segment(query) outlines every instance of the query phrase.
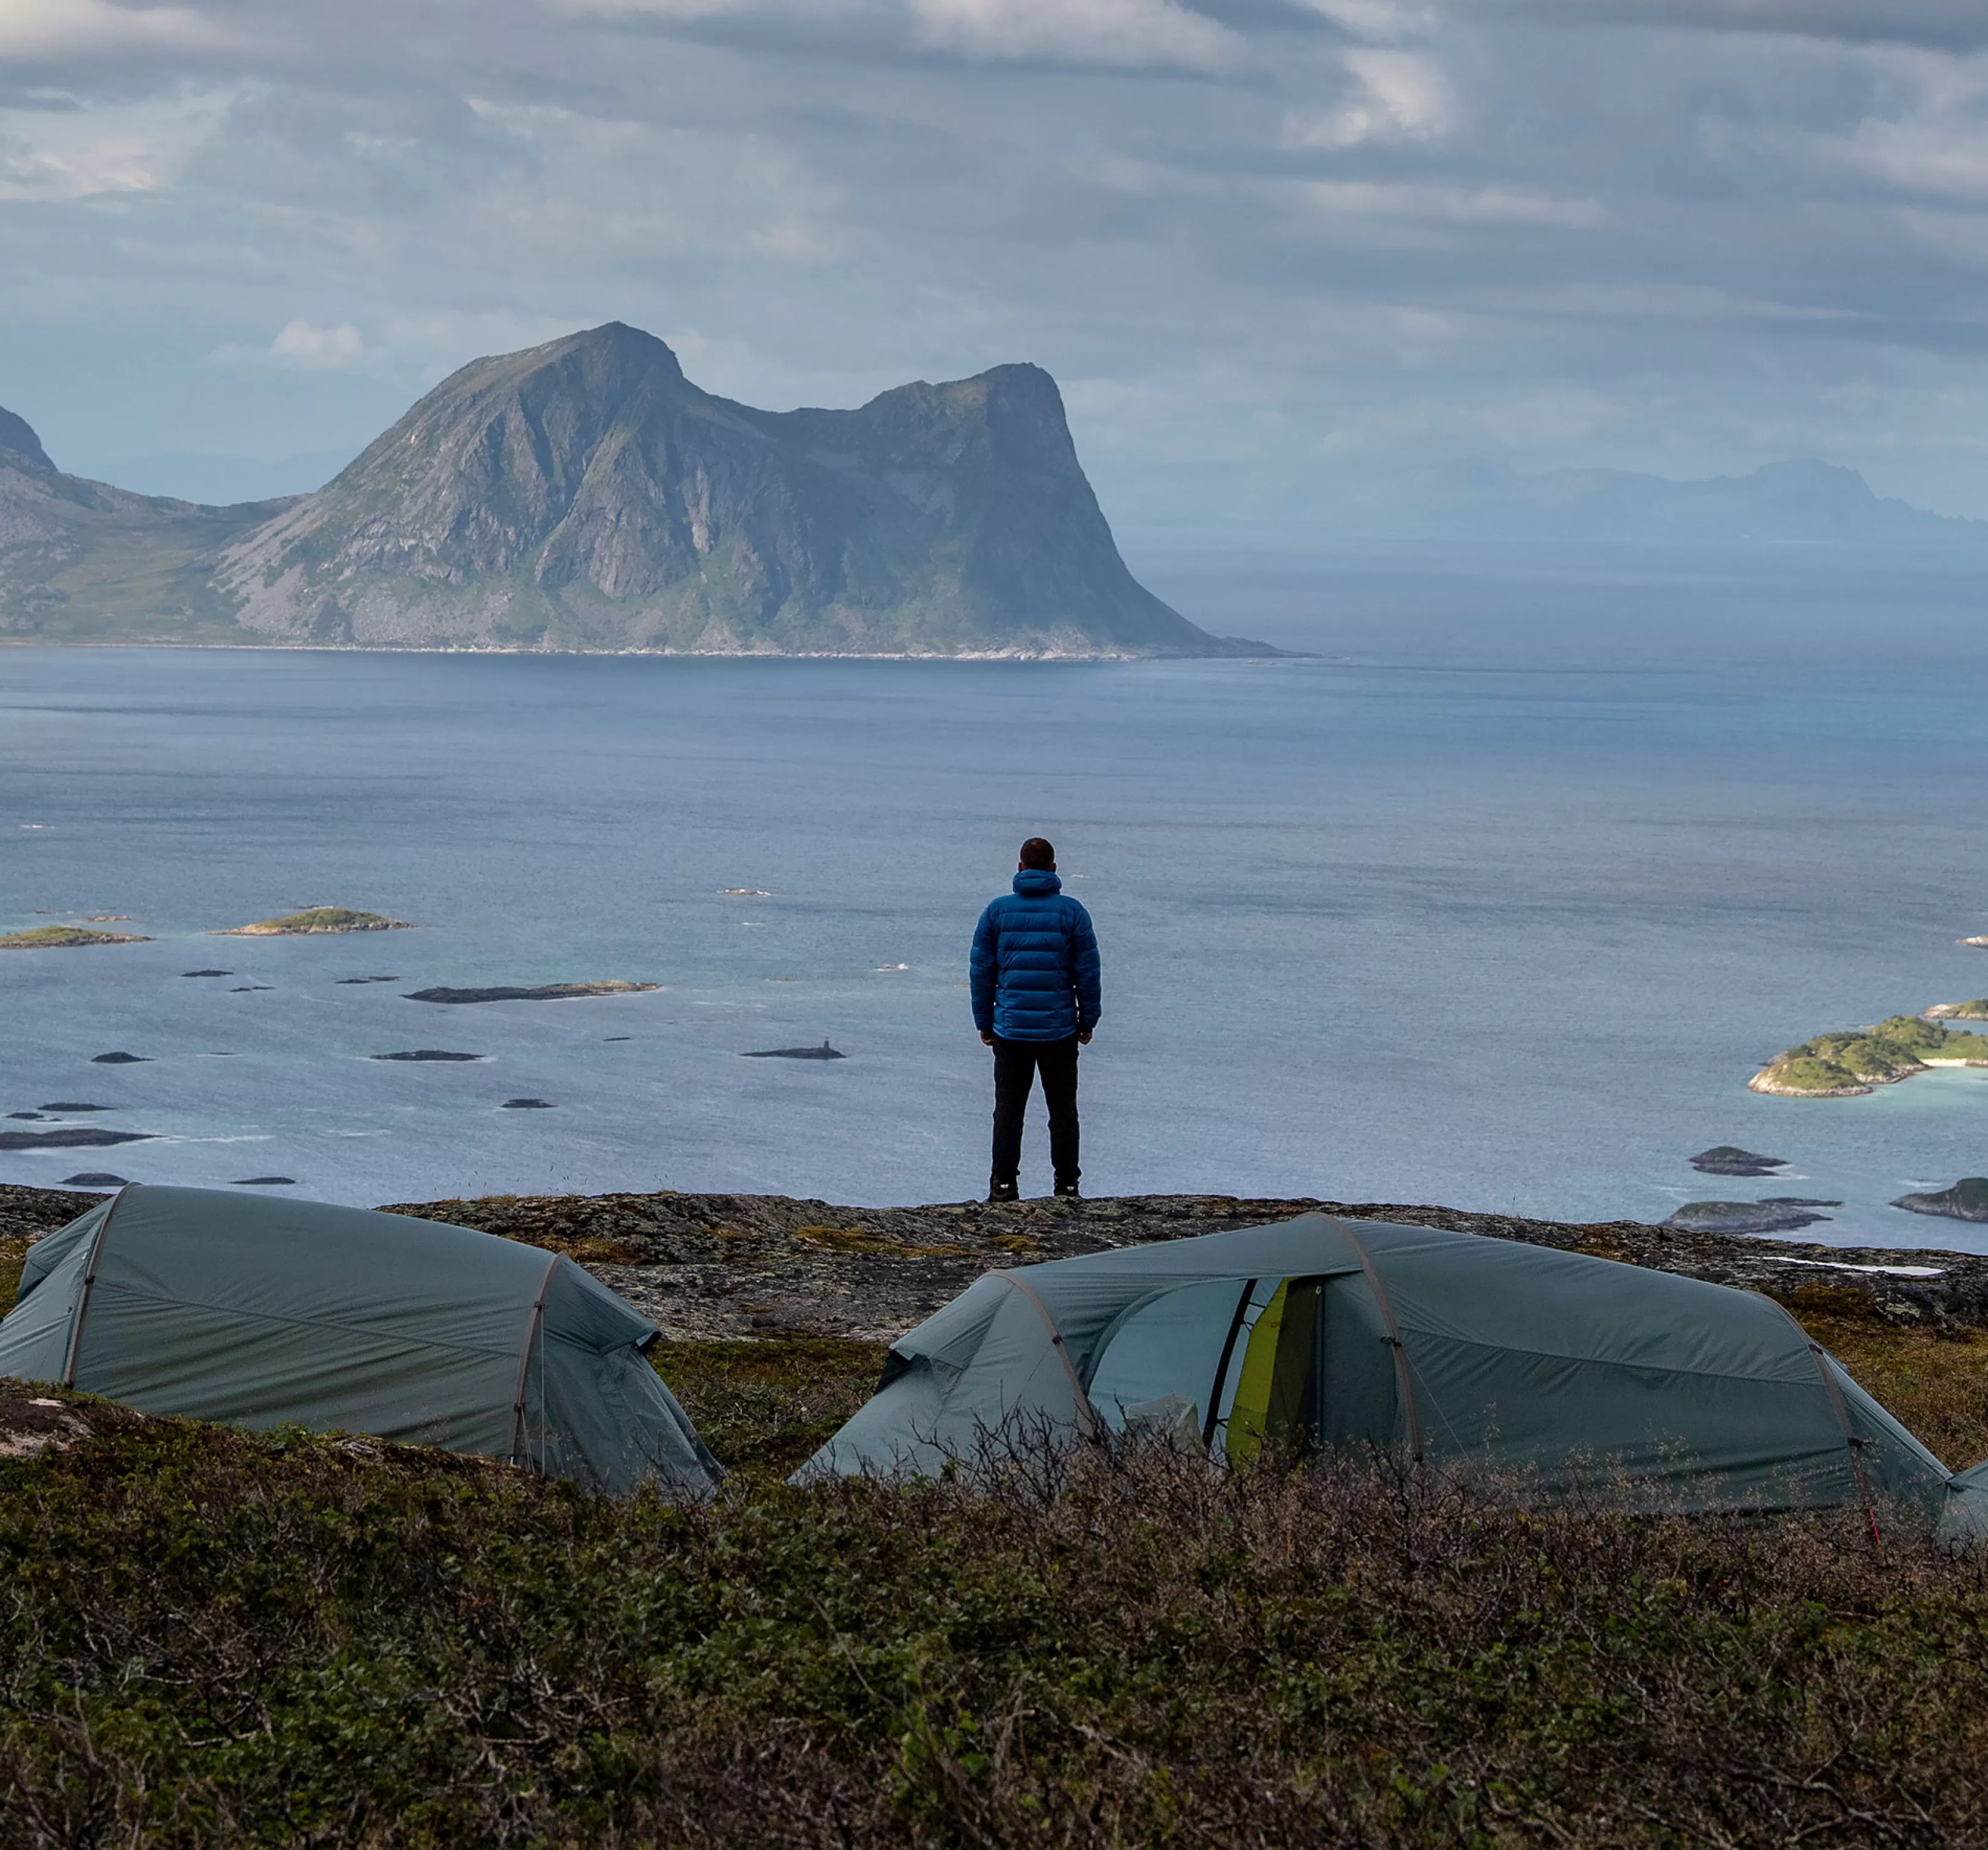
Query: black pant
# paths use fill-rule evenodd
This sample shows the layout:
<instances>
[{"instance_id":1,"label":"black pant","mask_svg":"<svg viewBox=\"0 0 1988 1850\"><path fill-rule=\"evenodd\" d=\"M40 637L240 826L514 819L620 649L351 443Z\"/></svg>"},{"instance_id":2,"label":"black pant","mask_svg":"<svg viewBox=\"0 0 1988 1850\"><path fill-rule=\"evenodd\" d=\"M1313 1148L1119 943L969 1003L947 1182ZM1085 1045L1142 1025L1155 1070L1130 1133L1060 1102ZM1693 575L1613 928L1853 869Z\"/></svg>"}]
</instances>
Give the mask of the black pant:
<instances>
[{"instance_id":1,"label":"black pant","mask_svg":"<svg viewBox=\"0 0 1988 1850\"><path fill-rule=\"evenodd\" d=\"M1079 1178L1079 1122L1077 1106L1078 1041L1074 1034L1058 1040L1043 1041L996 1038L994 1043L996 1102L994 1109L992 1176L996 1181L1014 1183L1018 1178L1026 1110L1033 1079L1039 1072L1048 1114L1052 1165L1057 1183L1075 1183Z\"/></svg>"}]
</instances>

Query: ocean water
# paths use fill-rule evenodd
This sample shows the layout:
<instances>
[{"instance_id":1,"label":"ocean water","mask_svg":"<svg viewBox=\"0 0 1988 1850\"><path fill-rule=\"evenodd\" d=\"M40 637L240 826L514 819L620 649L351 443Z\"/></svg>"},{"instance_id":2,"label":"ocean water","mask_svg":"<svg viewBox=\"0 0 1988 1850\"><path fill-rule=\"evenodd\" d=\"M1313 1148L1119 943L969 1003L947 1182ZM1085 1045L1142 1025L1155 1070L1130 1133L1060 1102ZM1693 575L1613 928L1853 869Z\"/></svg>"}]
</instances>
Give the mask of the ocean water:
<instances>
[{"instance_id":1,"label":"ocean water","mask_svg":"<svg viewBox=\"0 0 1988 1850\"><path fill-rule=\"evenodd\" d=\"M962 1198L984 1189L990 1076L963 989L971 927L1028 833L1050 835L1104 944L1106 1018L1082 1065L1087 1190L1314 1194L1580 1218L1661 1218L1686 1200L1797 1193L1844 1202L1810 1237L1988 1250L1988 1231L1897 1211L1890 1197L1988 1170L1988 1073L1939 1072L1842 1102L1767 1099L1745 1089L1760 1061L1810 1034L1988 992L1988 954L1955 942L1988 930L1988 660L1970 588L1830 581L1803 594L1734 574L1665 586L1635 575L1232 565L1159 559L1149 581L1217 626L1318 651L1280 663L1040 664L740 661L218 651L0 650L0 929L123 913L150 944L0 955L0 1113L68 1099L115 1107L85 1121L156 1135L120 1148L0 1154L0 1180L51 1184L81 1170L202 1185L280 1173L312 1197L362 1204L475 1193L658 1188L776 1191L863 1204ZM410 932L259 942L203 934L311 903L348 904L416 922ZM439 1006L407 998L422 986L652 981L656 993L587 1001ZM1721 1142L1789 1159L1770 1182L1698 1177L1684 1159ZM808 1063L740 1057L828 1038L847 1059ZM398 1065L368 1056L427 1047L485 1055L478 1063ZM1024 1186L1047 1187L1040 1120L1031 1125Z\"/></svg>"}]
</instances>

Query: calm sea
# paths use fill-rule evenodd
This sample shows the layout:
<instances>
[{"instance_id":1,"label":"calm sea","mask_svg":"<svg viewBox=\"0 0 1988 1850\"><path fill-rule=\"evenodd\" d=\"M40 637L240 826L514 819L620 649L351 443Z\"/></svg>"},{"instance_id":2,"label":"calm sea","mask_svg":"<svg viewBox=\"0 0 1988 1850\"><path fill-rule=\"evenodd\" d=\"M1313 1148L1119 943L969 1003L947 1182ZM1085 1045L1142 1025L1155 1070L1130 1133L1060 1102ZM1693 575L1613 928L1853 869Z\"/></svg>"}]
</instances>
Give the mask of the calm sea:
<instances>
[{"instance_id":1,"label":"calm sea","mask_svg":"<svg viewBox=\"0 0 1988 1850\"><path fill-rule=\"evenodd\" d=\"M201 1185L283 1174L313 1197L363 1204L485 1193L674 1188L780 1192L862 1204L962 1198L984 1189L989 1074L962 988L969 932L1027 833L1050 835L1104 946L1107 1018L1083 1065L1088 1190L1303 1193L1576 1217L1661 1218L1685 1200L1796 1193L1844 1200L1814 1237L1988 1248L1988 1232L1892 1210L1891 1197L1988 1170L1988 1075L1940 1072L1847 1102L1766 1099L1744 1086L1761 1060L1810 1034L1988 992L1988 954L1955 942L1988 930L1988 651L1972 586L1838 573L1662 572L1628 564L1230 562L1151 558L1148 582L1213 626L1319 652L1277 663L1014 665L0 650L0 927L130 913L148 945L0 955L0 1113L72 1100L115 1107L87 1121L157 1136L118 1149L0 1154L0 1180L52 1183L82 1170ZM314 903L360 906L419 923L406 933L262 942L203 934ZM407 999L417 987L604 979L662 984L627 998L446 1007ZM1700 1178L1684 1159L1722 1142L1789 1159L1772 1183ZM828 1038L847 1059L806 1063L740 1056ZM370 1056L424 1048L484 1055L478 1063L392 1063ZM1023 1180L1047 1186L1039 1125Z\"/></svg>"}]
</instances>

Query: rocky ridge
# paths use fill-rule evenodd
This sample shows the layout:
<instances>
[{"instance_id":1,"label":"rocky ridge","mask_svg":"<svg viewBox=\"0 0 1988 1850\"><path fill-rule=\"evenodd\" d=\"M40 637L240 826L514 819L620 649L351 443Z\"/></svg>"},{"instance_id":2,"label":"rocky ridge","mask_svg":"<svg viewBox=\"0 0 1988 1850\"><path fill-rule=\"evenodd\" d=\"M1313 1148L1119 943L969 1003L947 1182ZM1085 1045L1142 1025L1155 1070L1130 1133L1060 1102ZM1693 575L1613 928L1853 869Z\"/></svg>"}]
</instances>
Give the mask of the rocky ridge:
<instances>
[{"instance_id":1,"label":"rocky ridge","mask_svg":"<svg viewBox=\"0 0 1988 1850\"><path fill-rule=\"evenodd\" d=\"M1425 1206L1215 1196L1127 1197L1073 1204L1048 1197L998 1206L969 1203L867 1210L785 1197L659 1193L466 1200L394 1204L387 1210L453 1222L569 1254L660 1325L671 1339L811 1334L888 1342L926 1317L988 1270L1275 1221L1314 1210L1483 1234L1581 1252L1804 1303L1823 1290L1831 1301L1903 1326L1988 1328L1988 1258L1940 1251L1849 1249L1741 1237L1625 1222L1564 1224ZM92 1197L70 1192L0 1186L0 1243L17 1247L83 1212Z\"/></svg>"},{"instance_id":2,"label":"rocky ridge","mask_svg":"<svg viewBox=\"0 0 1988 1850\"><path fill-rule=\"evenodd\" d=\"M59 471L24 420L0 408L0 640L53 643L242 641L227 597L213 580L221 549L288 505L280 500L216 508L136 494Z\"/></svg>"}]
</instances>

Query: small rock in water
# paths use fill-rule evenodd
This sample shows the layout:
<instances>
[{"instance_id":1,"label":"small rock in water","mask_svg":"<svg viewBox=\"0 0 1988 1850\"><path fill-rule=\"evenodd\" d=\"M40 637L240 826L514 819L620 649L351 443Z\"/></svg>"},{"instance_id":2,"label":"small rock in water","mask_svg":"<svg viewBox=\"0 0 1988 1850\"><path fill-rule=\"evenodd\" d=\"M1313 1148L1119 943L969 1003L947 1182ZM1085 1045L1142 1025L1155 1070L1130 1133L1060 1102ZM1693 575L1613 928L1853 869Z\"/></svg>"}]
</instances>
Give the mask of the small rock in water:
<instances>
[{"instance_id":1,"label":"small rock in water","mask_svg":"<svg viewBox=\"0 0 1988 1850\"><path fill-rule=\"evenodd\" d=\"M350 977L335 980L338 984L348 986L396 982L403 979L395 975L370 975Z\"/></svg>"},{"instance_id":2,"label":"small rock in water","mask_svg":"<svg viewBox=\"0 0 1988 1850\"><path fill-rule=\"evenodd\" d=\"M25 1150L43 1148L98 1147L153 1139L150 1133L122 1133L90 1127L69 1127L49 1131L0 1132L0 1150Z\"/></svg>"},{"instance_id":3,"label":"small rock in water","mask_svg":"<svg viewBox=\"0 0 1988 1850\"><path fill-rule=\"evenodd\" d=\"M1935 1192L1909 1193L1894 1200L1892 1205L1912 1212L1976 1222L1988 1222L1988 1177L1975 1177L1961 1179L1951 1189Z\"/></svg>"},{"instance_id":4,"label":"small rock in water","mask_svg":"<svg viewBox=\"0 0 1988 1850\"><path fill-rule=\"evenodd\" d=\"M618 1035L603 1038L604 1043L608 1043L631 1041L633 1037L627 1035Z\"/></svg>"},{"instance_id":5,"label":"small rock in water","mask_svg":"<svg viewBox=\"0 0 1988 1850\"><path fill-rule=\"evenodd\" d=\"M296 1186L296 1179L289 1177L272 1175L236 1180L230 1186L252 1187Z\"/></svg>"},{"instance_id":6,"label":"small rock in water","mask_svg":"<svg viewBox=\"0 0 1988 1850\"><path fill-rule=\"evenodd\" d=\"M255 993L271 989L274 986L252 984L235 987L228 993Z\"/></svg>"},{"instance_id":7,"label":"small rock in water","mask_svg":"<svg viewBox=\"0 0 1988 1850\"><path fill-rule=\"evenodd\" d=\"M114 1110L119 1108L79 1102L56 1102L42 1104L38 1109L42 1112L52 1114L103 1112Z\"/></svg>"},{"instance_id":8,"label":"small rock in water","mask_svg":"<svg viewBox=\"0 0 1988 1850\"><path fill-rule=\"evenodd\" d=\"M826 1038L819 1048L811 1046L749 1052L740 1056L758 1058L774 1058L804 1060L826 1061L843 1059L848 1056L832 1047Z\"/></svg>"},{"instance_id":9,"label":"small rock in water","mask_svg":"<svg viewBox=\"0 0 1988 1850\"><path fill-rule=\"evenodd\" d=\"M1676 1230L1718 1234L1756 1234L1791 1231L1831 1218L1812 1210L1841 1206L1841 1201L1795 1197L1773 1197L1755 1202L1709 1201L1685 1204L1662 1224Z\"/></svg>"},{"instance_id":10,"label":"small rock in water","mask_svg":"<svg viewBox=\"0 0 1988 1850\"><path fill-rule=\"evenodd\" d=\"M64 1179L62 1186L93 1187L121 1187L130 1185L128 1179L110 1172L81 1172Z\"/></svg>"},{"instance_id":11,"label":"small rock in water","mask_svg":"<svg viewBox=\"0 0 1988 1850\"><path fill-rule=\"evenodd\" d=\"M7 1113L6 1116L10 1119L42 1122L44 1114L38 1112L22 1111Z\"/></svg>"},{"instance_id":12,"label":"small rock in water","mask_svg":"<svg viewBox=\"0 0 1988 1850\"><path fill-rule=\"evenodd\" d=\"M205 969L181 972L183 977L199 977L208 978L227 977L235 973L227 971L215 969Z\"/></svg>"},{"instance_id":13,"label":"small rock in water","mask_svg":"<svg viewBox=\"0 0 1988 1850\"><path fill-rule=\"evenodd\" d=\"M142 1063L149 1063L149 1057L138 1056L121 1051L114 1051L93 1056L92 1063L119 1065Z\"/></svg>"},{"instance_id":14,"label":"small rock in water","mask_svg":"<svg viewBox=\"0 0 1988 1850\"><path fill-rule=\"evenodd\" d=\"M368 1057L377 1061L404 1062L472 1062L483 1061L490 1057L477 1054L429 1048L389 1052Z\"/></svg>"},{"instance_id":15,"label":"small rock in water","mask_svg":"<svg viewBox=\"0 0 1988 1850\"><path fill-rule=\"evenodd\" d=\"M651 992L661 987L654 983L611 980L600 981L526 986L499 986L469 987L434 987L407 994L407 998L439 1004L465 1004L508 1001L570 999Z\"/></svg>"},{"instance_id":16,"label":"small rock in water","mask_svg":"<svg viewBox=\"0 0 1988 1850\"><path fill-rule=\"evenodd\" d=\"M508 1099L499 1108L508 1110L533 1110L553 1108L549 1102L540 1099L527 1097Z\"/></svg>"},{"instance_id":17,"label":"small rock in water","mask_svg":"<svg viewBox=\"0 0 1988 1850\"><path fill-rule=\"evenodd\" d=\"M1786 1166L1786 1160L1760 1155L1736 1146L1721 1146L1706 1149L1689 1159L1691 1166L1702 1173L1744 1177L1768 1175Z\"/></svg>"}]
</instances>

